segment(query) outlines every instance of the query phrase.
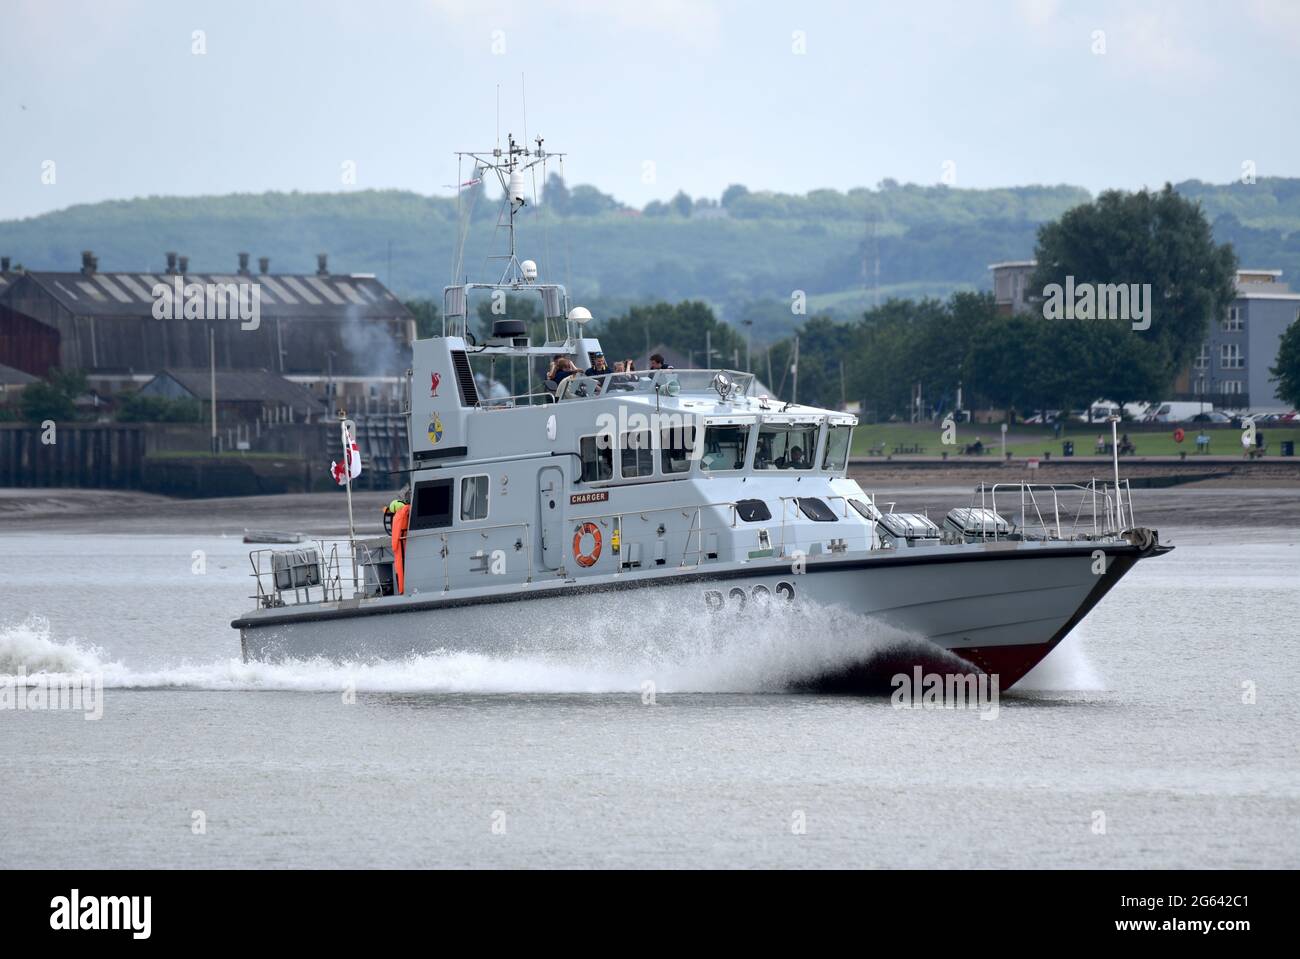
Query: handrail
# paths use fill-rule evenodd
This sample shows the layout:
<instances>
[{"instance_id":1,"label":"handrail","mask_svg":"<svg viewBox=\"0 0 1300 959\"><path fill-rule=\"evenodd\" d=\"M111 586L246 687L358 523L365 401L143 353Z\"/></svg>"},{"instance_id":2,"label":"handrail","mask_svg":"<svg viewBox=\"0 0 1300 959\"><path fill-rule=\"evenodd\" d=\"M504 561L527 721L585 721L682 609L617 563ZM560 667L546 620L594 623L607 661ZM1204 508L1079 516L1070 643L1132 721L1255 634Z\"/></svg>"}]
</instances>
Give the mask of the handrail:
<instances>
[{"instance_id":1,"label":"handrail","mask_svg":"<svg viewBox=\"0 0 1300 959\"><path fill-rule=\"evenodd\" d=\"M720 501L701 504L697 503L662 507L652 507L648 509L636 509L605 513L572 515L564 517L564 521L584 521L616 517L618 516L660 512L687 511L723 507L735 508L738 504L733 501Z\"/></svg>"},{"instance_id":2,"label":"handrail","mask_svg":"<svg viewBox=\"0 0 1300 959\"><path fill-rule=\"evenodd\" d=\"M527 577L524 582L532 583L534 577L533 564L532 529L528 522L518 522L483 526L440 528L407 531L408 540L413 537L436 536L443 542L440 554L443 564L444 592L451 592L449 537L458 534L478 533L482 535L493 531L511 529L522 529L524 534L521 540L523 550L527 557Z\"/></svg>"},{"instance_id":3,"label":"handrail","mask_svg":"<svg viewBox=\"0 0 1300 959\"><path fill-rule=\"evenodd\" d=\"M557 402L572 399L589 399L597 397L607 397L620 392L653 393L659 384L675 379L680 392L695 394L710 392L712 378L719 373L724 373L731 377L736 389L731 396L747 396L755 380L754 374L726 369L657 369L626 372L610 372L590 376L583 372L571 373L559 383L555 398ZM700 381L699 385L684 385L681 378L694 379L696 375L710 377L709 382ZM590 393L578 394L574 383L585 385L591 384L595 387ZM631 386L631 390L621 390L622 386Z\"/></svg>"},{"instance_id":4,"label":"handrail","mask_svg":"<svg viewBox=\"0 0 1300 959\"><path fill-rule=\"evenodd\" d=\"M614 520L621 537L625 518L631 516L638 516L644 519L647 514L666 512L682 512L684 516L693 513L691 524L688 526L680 565L686 565L686 557L690 550L690 541L693 534L697 537L696 566L703 554L703 533L707 531L735 528L738 520L738 504L733 501L721 501L709 503L627 510L594 514L570 515L562 518L563 523ZM731 510L731 523L727 526L711 527L706 529L702 524L703 510L718 508L727 508ZM622 562L616 566L616 575L622 575Z\"/></svg>"},{"instance_id":5,"label":"handrail","mask_svg":"<svg viewBox=\"0 0 1300 959\"><path fill-rule=\"evenodd\" d=\"M1059 492L1073 490L1081 494L1070 532L1071 537L1077 537L1085 506L1091 498L1092 508L1092 538L1117 535L1133 525L1130 484L1128 480L1112 495L1110 484L1099 485L1094 478L1087 485L1071 484L1008 482L989 484L982 483L974 490L979 497L980 508L998 515L997 496L999 489L1017 489L1021 498L1021 512L1018 527L1020 536L1033 527L1026 519L1027 507L1032 508L1037 518L1037 526L1046 538L1052 538L1053 528L1057 539L1065 538L1061 526ZM1035 490L1049 490L1052 495L1052 525L1048 524L1039 505ZM981 515L981 538L987 538L989 534L989 515ZM1123 496L1126 491L1129 495L1128 525L1124 521ZM1002 535L996 527L992 532L992 540L998 541ZM1102 523L1098 528L1099 504ZM1100 494L1101 503L1096 502Z\"/></svg>"},{"instance_id":6,"label":"handrail","mask_svg":"<svg viewBox=\"0 0 1300 959\"><path fill-rule=\"evenodd\" d=\"M544 405L555 402L556 397L547 391L540 392L530 392L494 398L489 397L478 400L475 404L475 408L489 410L514 408L521 405L531 406L536 405ZM546 401L539 404L530 403L526 404L517 403L518 400L530 400L535 397L541 397Z\"/></svg>"}]
</instances>

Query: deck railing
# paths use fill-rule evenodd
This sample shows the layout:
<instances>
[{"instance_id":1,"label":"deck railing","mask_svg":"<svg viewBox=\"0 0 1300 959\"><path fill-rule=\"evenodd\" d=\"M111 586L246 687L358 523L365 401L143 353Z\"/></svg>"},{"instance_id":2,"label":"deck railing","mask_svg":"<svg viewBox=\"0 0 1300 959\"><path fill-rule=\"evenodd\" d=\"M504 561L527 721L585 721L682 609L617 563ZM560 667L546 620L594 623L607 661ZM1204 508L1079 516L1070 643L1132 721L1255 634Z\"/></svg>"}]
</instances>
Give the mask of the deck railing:
<instances>
[{"instance_id":1,"label":"deck railing","mask_svg":"<svg viewBox=\"0 0 1300 959\"><path fill-rule=\"evenodd\" d=\"M1135 526L1129 480L1122 480L1118 490L1110 484L1099 484L1095 479L1084 485L1012 482L979 485L972 496L971 507L987 511L981 514L980 537L994 541L1011 536L1027 538L1037 531L1042 539L1075 539L1085 536L1095 539L1119 535ZM998 492L1002 491L1002 505L1007 507L1008 495L1019 498L1019 521L1008 534L991 524L987 510L999 515ZM1067 536L1062 524L1062 493L1079 495ZM1050 513L1045 517L1046 500L1050 494Z\"/></svg>"}]
</instances>

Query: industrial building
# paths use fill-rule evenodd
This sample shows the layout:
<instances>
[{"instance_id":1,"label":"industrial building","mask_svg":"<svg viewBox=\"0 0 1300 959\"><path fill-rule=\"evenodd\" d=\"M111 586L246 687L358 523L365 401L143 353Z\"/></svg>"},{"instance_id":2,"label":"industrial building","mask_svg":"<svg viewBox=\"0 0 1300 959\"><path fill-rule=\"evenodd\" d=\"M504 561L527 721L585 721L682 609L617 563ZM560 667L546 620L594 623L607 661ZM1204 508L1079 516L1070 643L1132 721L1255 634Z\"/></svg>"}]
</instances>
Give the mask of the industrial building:
<instances>
[{"instance_id":1,"label":"industrial building","mask_svg":"<svg viewBox=\"0 0 1300 959\"><path fill-rule=\"evenodd\" d=\"M166 272L100 272L94 251L85 251L79 271L13 271L0 261L0 364L40 378L55 367L85 371L92 390L103 397L143 386L164 370L218 369L224 371L267 371L308 389L334 409L342 406L358 414L399 412L415 329L414 316L371 274L330 274L325 254L319 255L316 274L271 274L269 260L261 257L257 274L250 272L248 253L238 253L233 272L190 272L188 257L168 252ZM209 292L206 308L192 318L159 318L158 302L176 290L204 292L216 289L222 294L215 304ZM257 306L255 321L225 307L226 290Z\"/></svg>"}]
</instances>

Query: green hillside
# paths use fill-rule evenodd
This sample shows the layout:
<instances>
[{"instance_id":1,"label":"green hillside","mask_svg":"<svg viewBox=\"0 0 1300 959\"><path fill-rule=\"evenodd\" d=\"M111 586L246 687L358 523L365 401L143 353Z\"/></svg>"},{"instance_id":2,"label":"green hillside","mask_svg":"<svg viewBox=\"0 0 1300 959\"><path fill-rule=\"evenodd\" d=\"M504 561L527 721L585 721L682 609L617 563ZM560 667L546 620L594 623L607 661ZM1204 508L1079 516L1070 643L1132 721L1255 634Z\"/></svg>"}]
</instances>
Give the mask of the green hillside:
<instances>
[{"instance_id":1,"label":"green hillside","mask_svg":"<svg viewBox=\"0 0 1300 959\"><path fill-rule=\"evenodd\" d=\"M883 182L878 188L785 195L729 188L721 201L680 197L633 211L593 188L552 183L551 205L525 211L521 225L521 254L537 260L545 276L567 283L575 299L605 313L634 301L703 299L729 322L752 319L756 341L778 338L795 326L788 299L795 289L808 293L808 311L850 316L891 297L946 297L955 290L989 288L988 263L1031 256L1038 226L1089 198L1087 191L1071 186L1034 186L980 191ZM81 249L94 249L103 269L160 269L167 249L188 254L195 271L233 270L237 250L271 257L273 271L311 271L319 251L329 251L332 269L375 273L403 296L434 296L450 278L457 225L456 200L397 191L361 191L331 194L272 193L188 198L154 197L79 206L25 220L0 222L0 252L33 269L76 269ZM1300 287L1300 179L1262 179L1253 184L1211 185L1192 180L1177 189L1201 202L1219 240L1233 242L1245 266L1279 268ZM483 276L496 205L480 195L464 269Z\"/></svg>"}]
</instances>

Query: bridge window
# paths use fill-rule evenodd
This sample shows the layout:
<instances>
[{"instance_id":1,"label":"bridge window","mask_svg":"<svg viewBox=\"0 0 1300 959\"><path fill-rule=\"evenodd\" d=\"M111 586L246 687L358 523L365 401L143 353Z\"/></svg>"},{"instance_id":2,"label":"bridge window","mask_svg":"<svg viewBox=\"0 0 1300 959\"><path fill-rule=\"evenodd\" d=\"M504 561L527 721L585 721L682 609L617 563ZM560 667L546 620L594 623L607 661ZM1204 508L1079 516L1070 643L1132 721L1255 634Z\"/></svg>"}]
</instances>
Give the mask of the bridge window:
<instances>
[{"instance_id":1,"label":"bridge window","mask_svg":"<svg viewBox=\"0 0 1300 959\"><path fill-rule=\"evenodd\" d=\"M706 427L703 454L701 458L701 470L714 472L739 470L743 469L748 452L749 427L733 425L713 425Z\"/></svg>"},{"instance_id":2,"label":"bridge window","mask_svg":"<svg viewBox=\"0 0 1300 959\"><path fill-rule=\"evenodd\" d=\"M661 471L665 474L685 473L689 471L693 452L698 434L695 427L690 424L661 429Z\"/></svg>"},{"instance_id":3,"label":"bridge window","mask_svg":"<svg viewBox=\"0 0 1300 959\"><path fill-rule=\"evenodd\" d=\"M591 482L610 480L613 475L613 451L610 434L604 433L593 436L582 437L580 443L581 473L581 482Z\"/></svg>"},{"instance_id":4,"label":"bridge window","mask_svg":"<svg viewBox=\"0 0 1300 959\"><path fill-rule=\"evenodd\" d=\"M654 460L652 446L652 434L649 430L623 433L620 438L621 475L625 478L652 476L654 469Z\"/></svg>"},{"instance_id":5,"label":"bridge window","mask_svg":"<svg viewBox=\"0 0 1300 959\"><path fill-rule=\"evenodd\" d=\"M829 427L825 454L822 466L825 471L840 472L846 468L852 432L852 427L846 425L834 426Z\"/></svg>"},{"instance_id":6,"label":"bridge window","mask_svg":"<svg viewBox=\"0 0 1300 959\"><path fill-rule=\"evenodd\" d=\"M760 431L754 469L811 469L817 443L818 429L817 424L765 424Z\"/></svg>"}]
</instances>

